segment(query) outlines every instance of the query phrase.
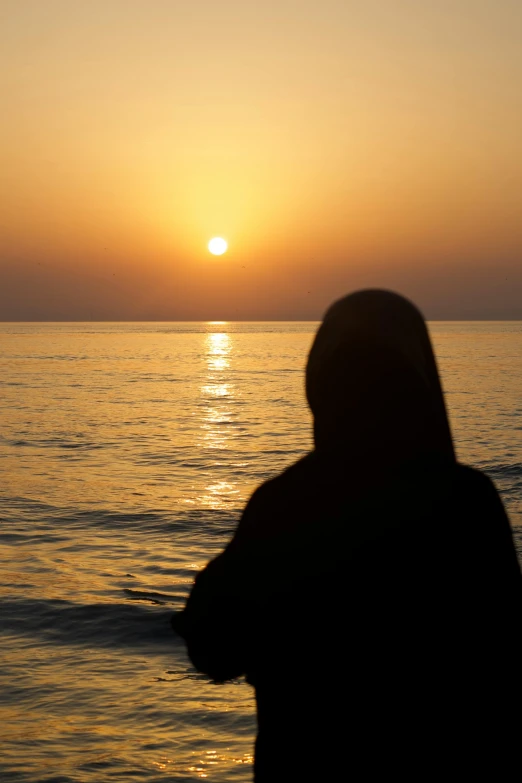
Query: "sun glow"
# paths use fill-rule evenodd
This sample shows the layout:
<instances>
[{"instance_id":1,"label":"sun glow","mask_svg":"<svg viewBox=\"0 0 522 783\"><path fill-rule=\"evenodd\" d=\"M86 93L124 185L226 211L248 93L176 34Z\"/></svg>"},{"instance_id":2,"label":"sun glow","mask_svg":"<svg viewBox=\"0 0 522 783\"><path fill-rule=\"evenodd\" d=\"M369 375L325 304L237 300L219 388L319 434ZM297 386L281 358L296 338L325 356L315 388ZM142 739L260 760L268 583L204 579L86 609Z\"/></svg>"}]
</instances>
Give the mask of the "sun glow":
<instances>
[{"instance_id":1,"label":"sun glow","mask_svg":"<svg viewBox=\"0 0 522 783\"><path fill-rule=\"evenodd\" d=\"M223 238L219 237L214 237L209 241L208 246L209 251L214 255L222 255L227 251L228 247L228 243Z\"/></svg>"}]
</instances>

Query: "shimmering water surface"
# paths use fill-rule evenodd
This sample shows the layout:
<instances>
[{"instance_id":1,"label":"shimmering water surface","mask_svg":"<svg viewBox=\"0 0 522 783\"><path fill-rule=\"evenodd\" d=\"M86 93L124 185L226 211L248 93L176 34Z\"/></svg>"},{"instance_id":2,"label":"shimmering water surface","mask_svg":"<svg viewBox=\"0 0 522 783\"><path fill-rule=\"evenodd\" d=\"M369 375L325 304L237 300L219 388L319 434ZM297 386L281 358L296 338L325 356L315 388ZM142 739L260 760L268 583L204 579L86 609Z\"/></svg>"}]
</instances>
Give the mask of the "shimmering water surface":
<instances>
[{"instance_id":1,"label":"shimmering water surface","mask_svg":"<svg viewBox=\"0 0 522 783\"><path fill-rule=\"evenodd\" d=\"M0 439L0 592L0 780L5 781L196 781L251 781L255 716L252 689L242 681L217 686L194 672L167 622L173 610L181 607L197 570L228 541L249 492L311 448L311 421L304 399L303 369L316 323L90 323L82 324L0 324L0 377L2 408ZM485 470L498 484L519 540L522 530L522 322L438 323L430 325L446 393L459 459ZM335 687L335 672L325 672L325 687ZM310 589L322 589L310 574Z\"/></svg>"}]
</instances>

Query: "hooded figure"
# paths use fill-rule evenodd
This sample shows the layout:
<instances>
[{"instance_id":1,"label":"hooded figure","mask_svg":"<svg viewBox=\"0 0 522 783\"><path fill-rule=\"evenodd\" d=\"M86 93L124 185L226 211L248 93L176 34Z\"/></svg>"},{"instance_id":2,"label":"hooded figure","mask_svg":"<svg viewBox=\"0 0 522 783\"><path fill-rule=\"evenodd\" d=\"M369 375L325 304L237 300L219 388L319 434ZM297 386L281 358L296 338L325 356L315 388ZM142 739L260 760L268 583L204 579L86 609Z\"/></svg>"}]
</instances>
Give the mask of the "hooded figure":
<instances>
[{"instance_id":1,"label":"hooded figure","mask_svg":"<svg viewBox=\"0 0 522 783\"><path fill-rule=\"evenodd\" d=\"M230 545L198 575L184 611L173 618L173 628L185 638L192 664L218 682L244 675L256 691L258 723L254 771L256 783L284 781L383 780L391 776L414 781L445 777L505 779L516 754L516 722L512 716L521 702L514 667L520 653L521 577L508 520L496 490L486 475L457 463L435 360L424 320L415 307L399 295L383 291L359 291L330 307L312 345L306 371L306 393L314 418L314 451L256 490L247 505Z\"/></svg>"}]
</instances>

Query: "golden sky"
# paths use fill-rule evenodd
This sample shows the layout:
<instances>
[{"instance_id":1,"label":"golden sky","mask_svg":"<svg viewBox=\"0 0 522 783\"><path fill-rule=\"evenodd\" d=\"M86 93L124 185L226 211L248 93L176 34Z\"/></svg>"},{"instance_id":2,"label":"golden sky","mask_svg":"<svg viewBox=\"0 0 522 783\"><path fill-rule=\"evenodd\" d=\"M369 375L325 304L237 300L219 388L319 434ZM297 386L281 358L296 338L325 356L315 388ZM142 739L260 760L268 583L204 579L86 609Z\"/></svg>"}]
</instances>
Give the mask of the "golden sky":
<instances>
[{"instance_id":1,"label":"golden sky","mask_svg":"<svg viewBox=\"0 0 522 783\"><path fill-rule=\"evenodd\" d=\"M330 301L361 286L389 287L411 296L430 318L522 318L522 1L508 0L186 0L0 0L0 319L318 319ZM218 259L208 254L207 241L215 235L227 238L230 252Z\"/></svg>"}]
</instances>

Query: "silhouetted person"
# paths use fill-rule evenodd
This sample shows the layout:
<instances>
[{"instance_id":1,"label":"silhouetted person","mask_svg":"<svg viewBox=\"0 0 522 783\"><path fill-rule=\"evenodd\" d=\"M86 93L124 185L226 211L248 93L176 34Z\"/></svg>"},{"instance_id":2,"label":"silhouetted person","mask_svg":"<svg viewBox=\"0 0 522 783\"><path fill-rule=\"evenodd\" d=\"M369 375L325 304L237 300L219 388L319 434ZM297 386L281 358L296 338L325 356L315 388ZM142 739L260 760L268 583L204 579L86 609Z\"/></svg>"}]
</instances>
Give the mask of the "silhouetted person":
<instances>
[{"instance_id":1,"label":"silhouetted person","mask_svg":"<svg viewBox=\"0 0 522 783\"><path fill-rule=\"evenodd\" d=\"M185 639L194 666L218 682L244 674L256 690L258 718L255 781L468 780L508 780L520 771L510 766L518 757L521 582L509 522L494 486L485 475L456 461L439 378L425 323L416 308L400 296L384 291L361 291L339 301L329 309L312 346L306 372L306 392L314 418L315 450L255 491L247 505L230 545L198 575L184 612L174 617L173 626Z\"/></svg>"}]
</instances>

